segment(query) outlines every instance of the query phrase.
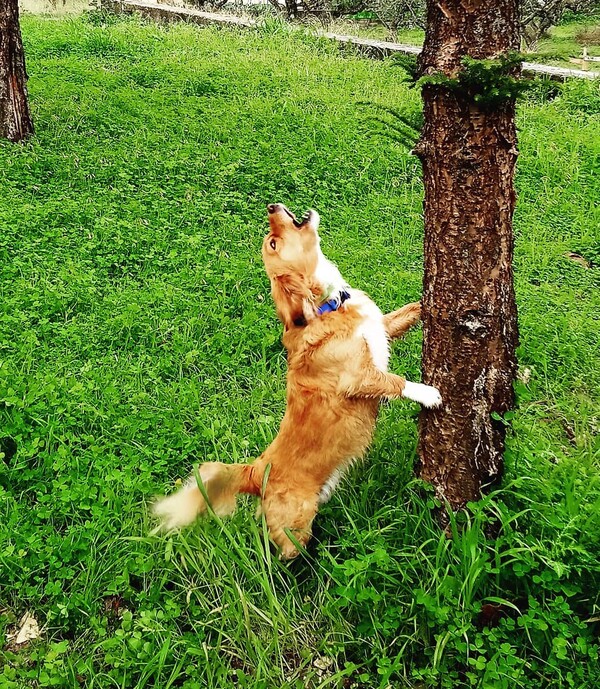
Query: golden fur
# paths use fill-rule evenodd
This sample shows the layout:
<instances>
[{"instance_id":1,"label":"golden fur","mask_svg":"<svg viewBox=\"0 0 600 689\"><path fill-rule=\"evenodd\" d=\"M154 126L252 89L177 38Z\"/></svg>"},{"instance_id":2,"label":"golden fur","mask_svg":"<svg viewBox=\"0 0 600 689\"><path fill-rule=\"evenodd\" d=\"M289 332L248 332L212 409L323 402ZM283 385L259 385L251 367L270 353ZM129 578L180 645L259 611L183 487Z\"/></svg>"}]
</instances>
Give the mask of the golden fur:
<instances>
[{"instance_id":1,"label":"golden fur","mask_svg":"<svg viewBox=\"0 0 600 689\"><path fill-rule=\"evenodd\" d=\"M320 504L328 499L344 469L353 461L364 454L371 440L381 398L410 397L428 406L437 406L442 402L436 389L408 382L404 378L387 372L388 341L404 334L420 318L420 305L416 302L384 316L364 293L349 288L335 267L321 254L318 230L319 216L312 210L300 223L281 203L269 206L269 232L263 242L262 254L278 315L284 326L283 343L288 353L287 406L278 435L258 459L249 465L203 464L198 470L212 510L221 516L234 511L238 492L259 496L272 541L279 547L282 558L292 558L298 554L297 543L304 546L310 538L312 522ZM165 529L178 528L190 523L208 508L202 493L193 477L180 491L157 502L153 509ZM319 315L318 305L331 297L340 301L342 291L351 295L336 310Z\"/></svg>"}]
</instances>

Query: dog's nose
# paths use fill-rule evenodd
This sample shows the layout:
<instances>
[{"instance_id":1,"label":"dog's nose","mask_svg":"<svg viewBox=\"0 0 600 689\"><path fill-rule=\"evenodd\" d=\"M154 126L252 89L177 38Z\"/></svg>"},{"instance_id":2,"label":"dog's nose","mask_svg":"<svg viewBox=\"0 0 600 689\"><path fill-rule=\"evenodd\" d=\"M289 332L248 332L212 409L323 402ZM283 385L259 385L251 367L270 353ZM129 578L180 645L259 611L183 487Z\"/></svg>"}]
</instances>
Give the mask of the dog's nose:
<instances>
[{"instance_id":1,"label":"dog's nose","mask_svg":"<svg viewBox=\"0 0 600 689\"><path fill-rule=\"evenodd\" d=\"M267 206L268 213L271 214L272 214L279 210L281 206L281 204L271 204Z\"/></svg>"}]
</instances>

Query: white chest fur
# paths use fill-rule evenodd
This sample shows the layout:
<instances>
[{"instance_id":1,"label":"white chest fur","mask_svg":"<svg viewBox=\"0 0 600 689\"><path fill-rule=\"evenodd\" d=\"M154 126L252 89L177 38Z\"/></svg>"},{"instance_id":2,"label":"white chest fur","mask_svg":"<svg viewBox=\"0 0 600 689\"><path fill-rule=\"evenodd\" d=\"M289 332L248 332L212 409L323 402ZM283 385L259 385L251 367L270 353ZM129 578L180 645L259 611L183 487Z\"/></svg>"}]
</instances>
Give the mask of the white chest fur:
<instances>
[{"instance_id":1,"label":"white chest fur","mask_svg":"<svg viewBox=\"0 0 600 689\"><path fill-rule=\"evenodd\" d=\"M351 296L351 304L358 308L364 319L356 333L358 337L364 338L370 350L374 365L382 371L387 372L390 354L388 338L383 321L383 315L375 303L362 291L350 288L339 272L338 268L323 255L319 247L317 268L314 277L328 294L338 293L343 290L349 292Z\"/></svg>"},{"instance_id":2,"label":"white chest fur","mask_svg":"<svg viewBox=\"0 0 600 689\"><path fill-rule=\"evenodd\" d=\"M357 336L364 338L368 346L375 366L382 371L387 372L390 354L389 343L383 320L383 315L375 303L365 294L358 290L350 289L351 303L357 306L364 319L357 331Z\"/></svg>"}]
</instances>

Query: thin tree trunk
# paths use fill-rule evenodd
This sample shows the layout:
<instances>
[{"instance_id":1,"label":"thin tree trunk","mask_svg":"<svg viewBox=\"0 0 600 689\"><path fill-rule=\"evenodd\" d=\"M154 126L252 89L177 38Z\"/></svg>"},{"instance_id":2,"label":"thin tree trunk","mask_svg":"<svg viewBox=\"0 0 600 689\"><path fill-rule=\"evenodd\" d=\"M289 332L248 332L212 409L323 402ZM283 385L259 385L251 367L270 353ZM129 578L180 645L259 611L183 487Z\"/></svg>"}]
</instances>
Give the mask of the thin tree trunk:
<instances>
[{"instance_id":1,"label":"thin tree trunk","mask_svg":"<svg viewBox=\"0 0 600 689\"><path fill-rule=\"evenodd\" d=\"M33 126L28 105L26 85L27 78L23 48L19 23L18 0L0 0L0 137L15 141L20 141L33 133Z\"/></svg>"},{"instance_id":2,"label":"thin tree trunk","mask_svg":"<svg viewBox=\"0 0 600 689\"><path fill-rule=\"evenodd\" d=\"M443 409L421 413L419 451L421 477L435 486L437 495L456 509L480 497L481 487L497 478L502 472L505 428L501 420L492 418L492 411L501 415L514 405L513 384L516 372L517 319L512 270L513 244L512 221L515 199L513 176L517 156L514 99L489 108L478 104L469 93L436 85L426 85L423 90L425 126L416 150L423 163L425 194L425 269L423 303L424 344L423 353L423 381L439 388L443 399ZM517 0L428 0L428 17L425 44L420 60L421 75L441 73L453 78L462 68L461 59L466 55L476 59L491 58L519 48Z\"/></svg>"}]
</instances>

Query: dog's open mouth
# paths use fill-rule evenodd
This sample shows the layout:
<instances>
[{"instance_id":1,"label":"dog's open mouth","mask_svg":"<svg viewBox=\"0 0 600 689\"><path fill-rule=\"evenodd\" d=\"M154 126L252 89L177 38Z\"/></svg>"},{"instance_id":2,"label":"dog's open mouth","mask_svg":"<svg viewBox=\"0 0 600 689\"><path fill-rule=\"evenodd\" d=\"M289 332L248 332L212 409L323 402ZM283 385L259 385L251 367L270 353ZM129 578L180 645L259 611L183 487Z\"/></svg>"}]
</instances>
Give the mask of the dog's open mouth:
<instances>
[{"instance_id":1,"label":"dog's open mouth","mask_svg":"<svg viewBox=\"0 0 600 689\"><path fill-rule=\"evenodd\" d=\"M273 213L277 211L277 210L281 210L286 213L291 220L296 228L300 228L310 221L312 214L311 209L305 212L299 221L294 214L282 204L271 204L268 208L269 213Z\"/></svg>"}]
</instances>

